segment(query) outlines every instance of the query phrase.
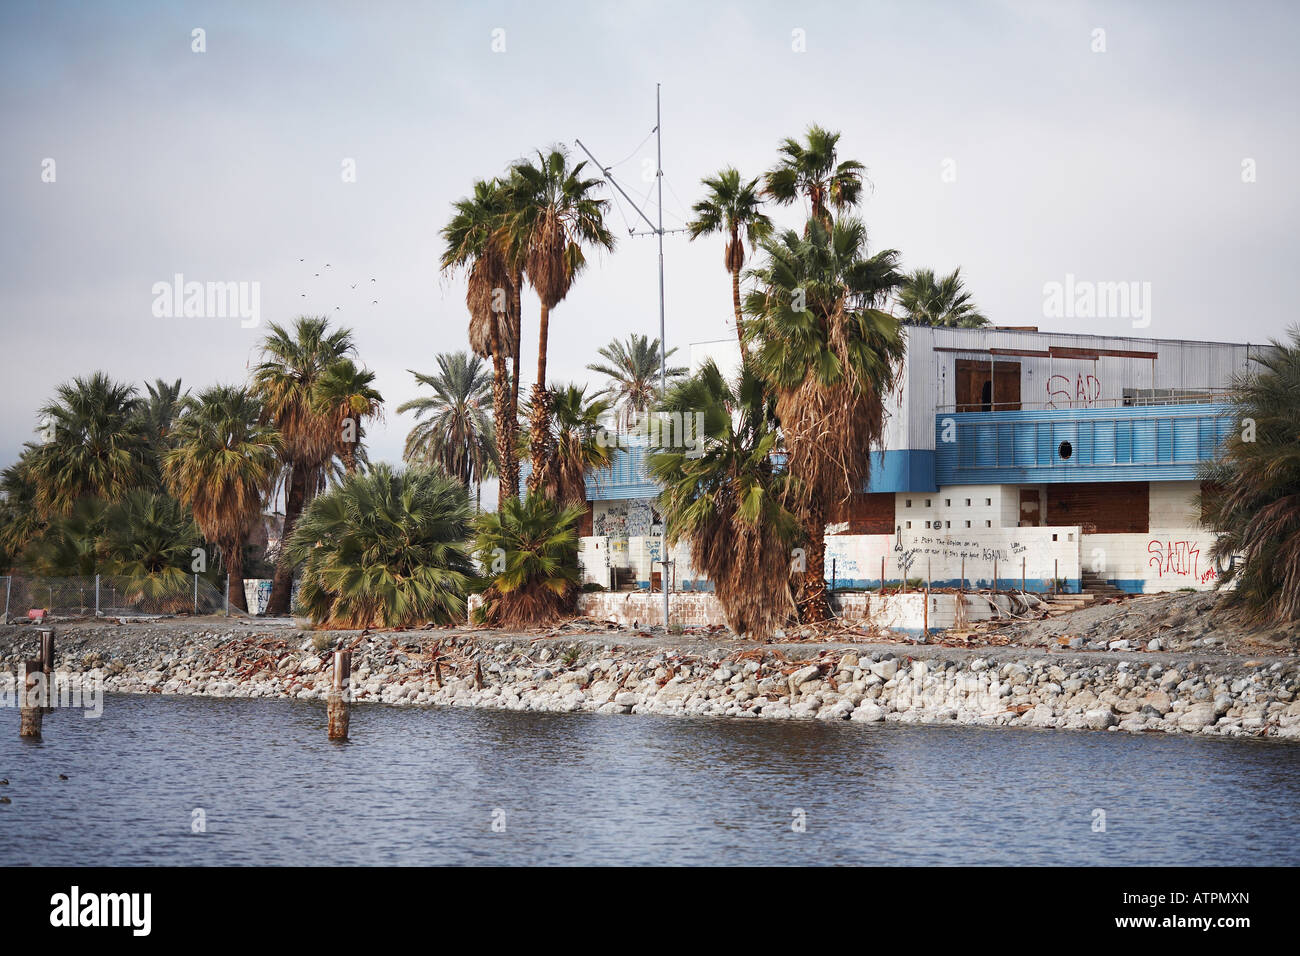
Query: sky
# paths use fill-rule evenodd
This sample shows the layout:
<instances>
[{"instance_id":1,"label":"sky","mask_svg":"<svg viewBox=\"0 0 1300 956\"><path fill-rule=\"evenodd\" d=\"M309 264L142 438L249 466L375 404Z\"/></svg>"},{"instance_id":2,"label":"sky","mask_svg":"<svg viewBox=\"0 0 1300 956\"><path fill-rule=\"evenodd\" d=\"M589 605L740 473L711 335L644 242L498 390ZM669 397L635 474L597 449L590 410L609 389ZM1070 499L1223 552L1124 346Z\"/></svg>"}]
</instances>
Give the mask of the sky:
<instances>
[{"instance_id":1,"label":"sky","mask_svg":"<svg viewBox=\"0 0 1300 956\"><path fill-rule=\"evenodd\" d=\"M701 194L700 179L732 164L750 178L772 166L779 142L815 123L842 132L840 156L864 162L871 185L860 208L873 249L897 248L905 268L962 269L968 288L993 323L1102 334L1260 342L1286 333L1297 253L1300 58L1295 57L1300 8L1283 3L735 3L685 2L625 3L83 3L3 1L0 24L0 468L14 462L57 384L99 370L138 384L164 377L192 388L245 380L268 324L318 314L350 327L386 401L385 420L367 427L371 460L398 461L412 419L393 410L419 392L409 370L433 371L437 353L467 349L463 277L439 275L440 233L455 198L539 148L582 141L654 218L655 83L661 84L665 227L680 229ZM596 256L550 319L549 378L604 383L584 368L611 338L659 331L656 239L626 235L640 217L609 189L616 250ZM667 344L678 348L735 334L720 237L665 236ZM1056 317L1045 306L1046 285L1078 281L1146 283L1149 326L1126 316ZM259 325L231 316L189 316L160 302L156 285L185 282L257 284ZM537 301L525 296L524 388L535 363ZM771 210L780 226L802 226L803 208Z\"/></svg>"}]
</instances>

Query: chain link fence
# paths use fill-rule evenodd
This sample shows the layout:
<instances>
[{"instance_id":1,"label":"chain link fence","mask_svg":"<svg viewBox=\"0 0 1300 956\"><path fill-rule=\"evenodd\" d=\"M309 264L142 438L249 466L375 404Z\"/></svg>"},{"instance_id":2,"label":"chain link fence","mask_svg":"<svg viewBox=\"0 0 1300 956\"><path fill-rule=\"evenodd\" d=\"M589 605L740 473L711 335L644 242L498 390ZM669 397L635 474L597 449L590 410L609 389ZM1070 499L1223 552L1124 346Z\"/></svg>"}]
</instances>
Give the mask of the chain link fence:
<instances>
[{"instance_id":1,"label":"chain link fence","mask_svg":"<svg viewBox=\"0 0 1300 956\"><path fill-rule=\"evenodd\" d=\"M3 602L3 622L26 618L31 611L43 611L50 617L82 617L95 616L118 617L182 614L246 613L228 605L224 591L200 575L186 574L163 579L152 577L144 580L124 576L100 575L81 577L44 577L21 575L0 576L0 598Z\"/></svg>"}]
</instances>

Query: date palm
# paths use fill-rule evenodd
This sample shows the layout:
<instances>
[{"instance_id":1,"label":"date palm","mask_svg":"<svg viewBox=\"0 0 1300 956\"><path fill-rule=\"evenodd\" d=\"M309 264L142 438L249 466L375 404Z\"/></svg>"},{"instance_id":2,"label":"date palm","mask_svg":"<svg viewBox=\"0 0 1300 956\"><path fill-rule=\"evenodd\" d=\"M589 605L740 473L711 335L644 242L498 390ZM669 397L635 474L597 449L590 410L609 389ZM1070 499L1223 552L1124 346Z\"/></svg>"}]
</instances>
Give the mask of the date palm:
<instances>
[{"instance_id":1,"label":"date palm","mask_svg":"<svg viewBox=\"0 0 1300 956\"><path fill-rule=\"evenodd\" d=\"M1226 605L1242 607L1253 620L1286 623L1300 622L1300 328L1291 329L1288 342L1272 341L1270 349L1251 353L1256 366L1236 376L1231 398L1238 429L1228 435L1219 459L1204 469L1203 521L1220 535L1209 555L1222 571L1216 581Z\"/></svg>"},{"instance_id":2,"label":"date palm","mask_svg":"<svg viewBox=\"0 0 1300 956\"><path fill-rule=\"evenodd\" d=\"M363 455L364 420L381 417L383 397L373 386L376 374L368 369L360 368L350 359L344 358L329 365L321 376L313 393L313 411L332 420L336 443L335 454L342 461L345 475L354 474Z\"/></svg>"},{"instance_id":3,"label":"date palm","mask_svg":"<svg viewBox=\"0 0 1300 956\"><path fill-rule=\"evenodd\" d=\"M338 446L334 417L317 412L313 394L321 377L331 365L355 352L351 331L345 328L330 330L327 317L298 317L291 330L272 322L262 345L262 361L254 368L252 391L261 404L265 422L280 432L280 451L285 488L285 515L282 540L288 540L306 502L324 485L326 470ZM288 613L293 571L282 547L276 567L266 613L280 615Z\"/></svg>"},{"instance_id":4,"label":"date palm","mask_svg":"<svg viewBox=\"0 0 1300 956\"><path fill-rule=\"evenodd\" d=\"M190 510L204 538L220 550L229 578L228 600L233 607L247 611L243 582L242 550L251 529L261 517L265 501L275 482L282 452L280 433L265 423L265 410L252 393L240 387L217 385L185 398L173 432L174 445L164 456L163 471L170 494Z\"/></svg>"},{"instance_id":5,"label":"date palm","mask_svg":"<svg viewBox=\"0 0 1300 956\"><path fill-rule=\"evenodd\" d=\"M466 489L449 475L417 466L400 473L383 463L364 474L354 474L311 501L287 546L293 560L304 567L297 601L318 626L351 628L376 627L408 627L427 622L446 624L464 621L466 595L475 574L466 543L473 533Z\"/></svg>"},{"instance_id":6,"label":"date palm","mask_svg":"<svg viewBox=\"0 0 1300 956\"><path fill-rule=\"evenodd\" d=\"M603 221L608 202L593 195L602 182L597 178L584 178L585 161L570 167L567 154L557 146L546 153L538 152L535 163L524 159L511 165L508 186L510 209L503 234L508 260L522 264L523 274L540 299L537 370L530 403L530 451L532 462L528 489L540 488L551 465L551 449L548 442L550 397L546 382L549 315L566 296L587 262L584 247L613 250L614 237Z\"/></svg>"},{"instance_id":7,"label":"date palm","mask_svg":"<svg viewBox=\"0 0 1300 956\"><path fill-rule=\"evenodd\" d=\"M613 461L614 447L602 442L601 420L612 406L600 394L588 398L585 385L557 383L552 390L552 410L549 440L553 458L552 466L540 489L544 496L565 506L586 504L586 475L590 471L608 467Z\"/></svg>"},{"instance_id":8,"label":"date palm","mask_svg":"<svg viewBox=\"0 0 1300 956\"><path fill-rule=\"evenodd\" d=\"M588 364L587 369L607 376L610 380L608 391L614 404L620 408L620 423L628 428L660 398L659 389L661 375L660 342L658 338L651 340L645 335L630 334L625 340L614 340L597 351L604 361ZM685 367L671 366L667 369L666 376L670 384L688 371ZM674 348L667 351L665 357L670 357L678 350Z\"/></svg>"},{"instance_id":9,"label":"date palm","mask_svg":"<svg viewBox=\"0 0 1300 956\"><path fill-rule=\"evenodd\" d=\"M841 134L813 125L808 128L803 142L787 137L779 148L780 160L765 176L765 192L778 204L789 205L802 196L809 200L810 220L818 220L829 229L831 222L831 209L841 212L855 205L860 198L866 169L862 164L854 160L838 161L837 146Z\"/></svg>"},{"instance_id":10,"label":"date palm","mask_svg":"<svg viewBox=\"0 0 1300 956\"><path fill-rule=\"evenodd\" d=\"M696 217L688 224L691 239L723 232L728 239L724 248L724 266L731 276L736 329L742 353L745 349L740 284L740 275L745 263L745 241L753 248L770 235L773 227L771 220L761 209L762 201L757 178L745 182L736 168L727 167L714 176L703 179L702 183L708 191L707 196L692 207Z\"/></svg>"},{"instance_id":11,"label":"date palm","mask_svg":"<svg viewBox=\"0 0 1300 956\"><path fill-rule=\"evenodd\" d=\"M784 442L790 479L786 495L789 508L801 517L806 536L806 570L802 577L799 604L802 619L815 622L829 616L824 569L825 523L832 508L865 488L870 476L870 449L883 445L885 396L895 383L906 347L898 322L878 308L900 283L895 250L866 256L866 228L856 218L841 218L829 229L818 219L810 220L806 236L790 230L764 245L765 261L751 273L759 286L746 298L746 312L756 320L746 324L757 371L773 394Z\"/></svg>"},{"instance_id":12,"label":"date palm","mask_svg":"<svg viewBox=\"0 0 1300 956\"><path fill-rule=\"evenodd\" d=\"M111 500L149 482L148 439L139 418L140 402L135 387L114 381L98 371L87 378L77 378L58 387L55 398L40 409L41 430L45 441L32 447L28 457L27 471L35 489L34 505L43 517L70 513L77 501L88 496Z\"/></svg>"},{"instance_id":13,"label":"date palm","mask_svg":"<svg viewBox=\"0 0 1300 956\"><path fill-rule=\"evenodd\" d=\"M988 325L989 321L977 308L970 293L964 288L959 266L950 274L937 278L932 269L918 269L906 276L898 293L898 301L904 312L903 322L910 324L947 327L976 328Z\"/></svg>"},{"instance_id":14,"label":"date palm","mask_svg":"<svg viewBox=\"0 0 1300 956\"><path fill-rule=\"evenodd\" d=\"M476 181L472 196L456 201L453 216L441 232L445 245L440 264L444 272L468 269L466 302L470 315L468 340L474 354L493 361L492 403L497 439L497 458L500 463L499 501L517 492L519 473L515 449L517 421L517 385L520 330L518 267L507 258L502 231L510 197L500 180ZM515 362L513 379L506 371L506 358Z\"/></svg>"},{"instance_id":15,"label":"date palm","mask_svg":"<svg viewBox=\"0 0 1300 956\"><path fill-rule=\"evenodd\" d=\"M739 378L731 384L711 361L688 380L672 389L661 407L668 412L703 413L703 453L694 456L685 450L665 449L650 456L649 473L663 489L658 502L665 517L667 543L689 542L692 564L708 576L733 632L765 640L795 612L790 583L793 548L800 538L799 522L783 503L786 478L772 458L780 443L773 402L749 362L743 362Z\"/></svg>"},{"instance_id":16,"label":"date palm","mask_svg":"<svg viewBox=\"0 0 1300 956\"><path fill-rule=\"evenodd\" d=\"M492 463L497 445L493 422L488 413L491 382L489 373L481 359L464 352L438 354L436 358L438 372L432 375L411 371L417 382L432 389L434 395L410 400L398 406L397 413L415 412L416 423L407 435L404 458L408 463L439 467L467 487L482 480Z\"/></svg>"}]
</instances>

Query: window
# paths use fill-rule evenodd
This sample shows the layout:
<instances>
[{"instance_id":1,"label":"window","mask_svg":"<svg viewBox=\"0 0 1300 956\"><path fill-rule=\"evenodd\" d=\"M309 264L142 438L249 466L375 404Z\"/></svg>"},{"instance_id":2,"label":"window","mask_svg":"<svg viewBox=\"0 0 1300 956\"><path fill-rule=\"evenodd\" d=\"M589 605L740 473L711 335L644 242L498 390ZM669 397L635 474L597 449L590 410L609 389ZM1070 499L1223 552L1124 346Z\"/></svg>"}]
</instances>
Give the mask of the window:
<instances>
[{"instance_id":1,"label":"window","mask_svg":"<svg viewBox=\"0 0 1300 956\"><path fill-rule=\"evenodd\" d=\"M910 530L912 527L912 522L907 520L906 524L906 528Z\"/></svg>"},{"instance_id":2,"label":"window","mask_svg":"<svg viewBox=\"0 0 1300 956\"><path fill-rule=\"evenodd\" d=\"M986 506L991 506L992 502L991 503L991 498L986 498L985 500Z\"/></svg>"},{"instance_id":3,"label":"window","mask_svg":"<svg viewBox=\"0 0 1300 956\"><path fill-rule=\"evenodd\" d=\"M969 529L970 527L971 529L971 521L966 519L965 524L965 528Z\"/></svg>"},{"instance_id":4,"label":"window","mask_svg":"<svg viewBox=\"0 0 1300 956\"><path fill-rule=\"evenodd\" d=\"M912 506L912 500L910 499L905 499L905 507L907 508L911 508Z\"/></svg>"},{"instance_id":5,"label":"window","mask_svg":"<svg viewBox=\"0 0 1300 956\"><path fill-rule=\"evenodd\" d=\"M951 522L949 521L945 521L945 528L951 528Z\"/></svg>"},{"instance_id":6,"label":"window","mask_svg":"<svg viewBox=\"0 0 1300 956\"><path fill-rule=\"evenodd\" d=\"M945 507L951 507L951 499L945 499Z\"/></svg>"},{"instance_id":7,"label":"window","mask_svg":"<svg viewBox=\"0 0 1300 956\"><path fill-rule=\"evenodd\" d=\"M927 498L925 502L925 506L929 509L932 505L932 499Z\"/></svg>"},{"instance_id":8,"label":"window","mask_svg":"<svg viewBox=\"0 0 1300 956\"><path fill-rule=\"evenodd\" d=\"M991 520L986 520L985 523L985 527L987 528L991 528Z\"/></svg>"},{"instance_id":9,"label":"window","mask_svg":"<svg viewBox=\"0 0 1300 956\"><path fill-rule=\"evenodd\" d=\"M968 498L964 500L967 507L971 506L972 502L972 499Z\"/></svg>"}]
</instances>

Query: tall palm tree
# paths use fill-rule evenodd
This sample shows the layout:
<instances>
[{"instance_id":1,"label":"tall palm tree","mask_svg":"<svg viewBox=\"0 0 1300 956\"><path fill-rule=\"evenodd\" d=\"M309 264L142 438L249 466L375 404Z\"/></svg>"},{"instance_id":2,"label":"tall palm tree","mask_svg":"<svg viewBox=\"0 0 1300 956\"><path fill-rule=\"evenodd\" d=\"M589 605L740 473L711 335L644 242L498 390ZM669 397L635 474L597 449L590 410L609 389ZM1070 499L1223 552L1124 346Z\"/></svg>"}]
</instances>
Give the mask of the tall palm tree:
<instances>
[{"instance_id":1,"label":"tall palm tree","mask_svg":"<svg viewBox=\"0 0 1300 956\"><path fill-rule=\"evenodd\" d=\"M493 423L487 411L490 398L491 378L481 359L464 352L438 354L436 358L438 372L432 375L411 371L417 382L433 389L433 396L412 399L398 406L397 413L415 412L416 423L409 432L405 443L404 458L408 463L439 466L467 487L483 477L493 459L497 444Z\"/></svg>"},{"instance_id":2,"label":"tall palm tree","mask_svg":"<svg viewBox=\"0 0 1300 956\"><path fill-rule=\"evenodd\" d=\"M896 380L906 346L897 320L877 308L900 283L896 251L888 250L867 258L865 226L856 218L841 218L830 228L813 218L804 237L791 230L765 244L766 261L751 273L759 285L746 299L746 312L757 320L747 324L757 370L774 394L791 477L787 501L802 520L807 538L806 571L801 582L800 611L805 620L823 620L829 615L824 570L824 535L829 506L863 490L870 476L869 450L882 444L885 421L884 398Z\"/></svg>"},{"instance_id":3,"label":"tall palm tree","mask_svg":"<svg viewBox=\"0 0 1300 956\"><path fill-rule=\"evenodd\" d=\"M773 453L780 446L773 402L749 362L744 362L738 379L730 384L711 361L691 378L671 390L662 407L669 412L703 413L703 452L694 458L684 450L666 449L650 456L649 473L662 487L659 503L665 518L667 544L689 541L692 563L708 576L733 632L765 640L792 615L794 608L790 585L792 548L800 536L799 522L784 504L786 475L774 465Z\"/></svg>"},{"instance_id":4,"label":"tall palm tree","mask_svg":"<svg viewBox=\"0 0 1300 956\"><path fill-rule=\"evenodd\" d=\"M937 278L932 269L919 269L907 275L898 293L898 301L904 312L904 322L910 324L947 327L976 328L988 325L989 321L977 308L970 293L965 289L960 274L961 268L957 267L951 274Z\"/></svg>"},{"instance_id":5,"label":"tall palm tree","mask_svg":"<svg viewBox=\"0 0 1300 956\"><path fill-rule=\"evenodd\" d=\"M299 601L316 623L336 627L408 627L429 621L446 624L462 621L474 570L466 544L472 534L471 515L465 488L448 475L416 466L400 473L382 463L364 475L353 474L312 501L299 522L288 547L295 561L304 564Z\"/></svg>"},{"instance_id":6,"label":"tall palm tree","mask_svg":"<svg viewBox=\"0 0 1300 956\"><path fill-rule=\"evenodd\" d=\"M696 217L688 225L691 240L704 236L724 232L728 238L724 250L724 266L731 275L736 330L743 356L745 350L740 283L740 276L745 260L745 240L752 248L770 235L773 227L771 219L761 211L762 201L757 178L744 182L735 167L727 167L714 176L701 180L709 193L692 207Z\"/></svg>"},{"instance_id":7,"label":"tall palm tree","mask_svg":"<svg viewBox=\"0 0 1300 956\"><path fill-rule=\"evenodd\" d=\"M455 212L442 231L445 247L440 261L443 272L469 269L466 303L470 313L469 340L473 354L493 360L492 401L500 466L499 501L517 493L519 471L515 452L517 412L517 383L506 372L506 357L514 359L517 380L520 332L518 270L507 258L502 228L510 199L500 179L475 182L472 196L453 203Z\"/></svg>"},{"instance_id":8,"label":"tall palm tree","mask_svg":"<svg viewBox=\"0 0 1300 956\"><path fill-rule=\"evenodd\" d=\"M363 455L364 420L381 417L383 397L373 386L376 374L369 369L359 368L350 358L337 361L327 367L321 376L313 393L313 412L332 420L336 442L335 453L343 463L345 475L354 474Z\"/></svg>"},{"instance_id":9,"label":"tall palm tree","mask_svg":"<svg viewBox=\"0 0 1300 956\"><path fill-rule=\"evenodd\" d=\"M630 334L624 341L614 340L597 351L604 361L587 365L587 369L607 376L610 380L608 391L614 404L620 408L620 424L628 428L658 400L662 364L660 358L660 339L649 340L645 335ZM687 372L685 367L671 366L665 371L669 384ZM678 350L674 347L666 352L665 358L672 356Z\"/></svg>"},{"instance_id":10,"label":"tall palm tree","mask_svg":"<svg viewBox=\"0 0 1300 956\"><path fill-rule=\"evenodd\" d=\"M831 209L843 211L855 205L861 194L865 172L863 164L853 160L838 161L837 146L841 134L813 125L806 131L804 143L787 137L777 151L782 155L777 164L765 174L765 191L777 204L788 205L803 195L810 204L810 219L819 221L828 229L831 224Z\"/></svg>"},{"instance_id":11,"label":"tall palm tree","mask_svg":"<svg viewBox=\"0 0 1300 956\"><path fill-rule=\"evenodd\" d=\"M114 381L98 371L88 378L77 378L58 387L55 399L39 409L47 440L30 450L27 470L35 489L35 506L43 517L69 513L78 499L91 496L113 501L128 490L148 483L148 441L139 418L140 401L134 387Z\"/></svg>"},{"instance_id":12,"label":"tall palm tree","mask_svg":"<svg viewBox=\"0 0 1300 956\"><path fill-rule=\"evenodd\" d=\"M1255 620L1282 623L1300 622L1300 439L1300 328L1291 328L1288 343L1271 342L1271 349L1251 354L1258 366L1236 376L1231 398L1238 428L1227 436L1219 459L1205 468L1201 476L1207 490L1201 501L1205 524L1220 534L1209 556L1223 569L1215 585L1224 592L1224 603L1241 607Z\"/></svg>"},{"instance_id":13,"label":"tall palm tree","mask_svg":"<svg viewBox=\"0 0 1300 956\"><path fill-rule=\"evenodd\" d=\"M546 382L547 350L550 312L564 299L586 263L584 246L613 250L615 237L605 225L604 214L609 201L592 196L602 180L582 177L585 161L570 167L567 154L557 146L545 154L538 152L536 164L524 159L512 165L508 185L510 208L503 235L509 259L522 264L524 274L540 300L537 371L531 397L530 442L532 465L528 488L533 491L544 483L551 459L547 438L550 398Z\"/></svg>"},{"instance_id":14,"label":"tall palm tree","mask_svg":"<svg viewBox=\"0 0 1300 956\"><path fill-rule=\"evenodd\" d=\"M552 410L549 439L553 460L545 481L540 487L544 496L564 506L586 504L586 476L589 471L608 467L613 459L613 448L601 442L601 419L610 409L610 403L599 394L588 397L584 385L557 383L552 390Z\"/></svg>"},{"instance_id":15,"label":"tall palm tree","mask_svg":"<svg viewBox=\"0 0 1300 956\"><path fill-rule=\"evenodd\" d=\"M155 379L154 383L145 383L146 393L139 406L140 421L149 447L148 457L150 469L156 481L156 488L162 488L161 462L168 445L171 429L178 413L184 392L181 379L169 382L163 379Z\"/></svg>"},{"instance_id":16,"label":"tall palm tree","mask_svg":"<svg viewBox=\"0 0 1300 956\"><path fill-rule=\"evenodd\" d=\"M204 538L221 550L229 582L227 597L232 607L247 611L243 582L242 550L250 531L262 514L265 499L270 493L279 467L281 448L279 433L264 422L264 409L254 395L240 387L218 385L185 398L173 434L174 444L164 457L164 474L170 493L191 511Z\"/></svg>"},{"instance_id":17,"label":"tall palm tree","mask_svg":"<svg viewBox=\"0 0 1300 956\"><path fill-rule=\"evenodd\" d=\"M345 328L330 330L327 317L301 317L296 320L291 331L273 322L262 344L262 361L254 368L252 389L263 408L264 421L279 430L281 441L280 450L285 488L285 515L282 541L287 541L306 502L324 485L326 469L338 445L334 419L315 410L314 391L325 370L339 360L355 352L351 331ZM281 547L266 613L281 615L288 613L294 567Z\"/></svg>"}]
</instances>

